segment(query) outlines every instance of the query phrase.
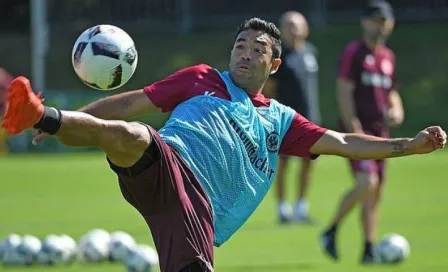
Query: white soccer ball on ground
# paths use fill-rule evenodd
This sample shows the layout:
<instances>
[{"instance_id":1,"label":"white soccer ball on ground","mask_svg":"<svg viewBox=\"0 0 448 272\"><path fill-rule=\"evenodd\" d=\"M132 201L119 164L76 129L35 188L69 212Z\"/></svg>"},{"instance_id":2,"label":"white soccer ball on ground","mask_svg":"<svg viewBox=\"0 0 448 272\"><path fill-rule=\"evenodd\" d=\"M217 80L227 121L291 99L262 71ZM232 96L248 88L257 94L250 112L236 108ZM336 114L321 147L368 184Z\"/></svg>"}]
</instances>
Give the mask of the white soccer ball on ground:
<instances>
[{"instance_id":1,"label":"white soccer ball on ground","mask_svg":"<svg viewBox=\"0 0 448 272\"><path fill-rule=\"evenodd\" d=\"M3 265L20 265L22 262L18 253L17 249L20 245L22 241L22 237L16 234L11 234L1 241L0 246L0 261L1 261Z\"/></svg>"},{"instance_id":2,"label":"white soccer ball on ground","mask_svg":"<svg viewBox=\"0 0 448 272\"><path fill-rule=\"evenodd\" d=\"M18 256L21 265L32 265L37 259L38 254L40 251L42 246L41 242L37 237L30 235L24 235L21 242L17 248L16 249Z\"/></svg>"},{"instance_id":3,"label":"white soccer ball on ground","mask_svg":"<svg viewBox=\"0 0 448 272\"><path fill-rule=\"evenodd\" d=\"M66 251L66 262L70 262L74 261L77 255L77 245L74 239L68 235L64 234L63 234L59 236L62 241L63 246L65 251Z\"/></svg>"},{"instance_id":4,"label":"white soccer ball on ground","mask_svg":"<svg viewBox=\"0 0 448 272\"><path fill-rule=\"evenodd\" d=\"M42 248L38 255L37 259L40 264L45 265L53 265L65 263L69 262L69 253L66 248L63 241L60 236L54 235L49 235L42 241Z\"/></svg>"},{"instance_id":5,"label":"white soccer ball on ground","mask_svg":"<svg viewBox=\"0 0 448 272\"><path fill-rule=\"evenodd\" d=\"M119 88L129 81L136 69L138 60L138 55L133 40L126 32L116 26L108 25L97 25L86 30L79 36L74 45L72 53L72 62L74 70L80 79L89 87L105 91Z\"/></svg>"},{"instance_id":6,"label":"white soccer ball on ground","mask_svg":"<svg viewBox=\"0 0 448 272\"><path fill-rule=\"evenodd\" d=\"M0 242L0 261L4 253L6 253L6 251L14 245L18 246L21 242L22 237L17 234L11 234L6 237Z\"/></svg>"},{"instance_id":7,"label":"white soccer ball on ground","mask_svg":"<svg viewBox=\"0 0 448 272\"><path fill-rule=\"evenodd\" d=\"M80 239L78 246L78 256L81 261L88 263L95 263L104 261L108 259L110 254L110 247L109 249L110 241L110 235L107 231L99 229L95 229L90 231Z\"/></svg>"},{"instance_id":8,"label":"white soccer ball on ground","mask_svg":"<svg viewBox=\"0 0 448 272\"><path fill-rule=\"evenodd\" d=\"M110 260L113 261L119 261L123 262L125 261L128 254L136 245L136 243L133 237L127 233L122 231L116 231L111 234L110 245L109 244L110 250Z\"/></svg>"},{"instance_id":9,"label":"white soccer ball on ground","mask_svg":"<svg viewBox=\"0 0 448 272\"><path fill-rule=\"evenodd\" d=\"M76 242L69 236L64 234L62 235L50 235L45 238L42 243L42 248L38 255L38 263L45 265L68 264L74 261L77 255L77 249Z\"/></svg>"},{"instance_id":10,"label":"white soccer ball on ground","mask_svg":"<svg viewBox=\"0 0 448 272\"><path fill-rule=\"evenodd\" d=\"M391 234L386 236L375 246L375 250L374 255L378 262L389 264L394 264L399 263L405 260L409 257L410 253L410 246L408 241L402 236L398 234Z\"/></svg>"},{"instance_id":11,"label":"white soccer ball on ground","mask_svg":"<svg viewBox=\"0 0 448 272\"><path fill-rule=\"evenodd\" d=\"M154 271L159 262L158 256L156 250L147 245L138 245L131 250L127 256L126 261L126 267L128 272L149 272Z\"/></svg>"}]
</instances>

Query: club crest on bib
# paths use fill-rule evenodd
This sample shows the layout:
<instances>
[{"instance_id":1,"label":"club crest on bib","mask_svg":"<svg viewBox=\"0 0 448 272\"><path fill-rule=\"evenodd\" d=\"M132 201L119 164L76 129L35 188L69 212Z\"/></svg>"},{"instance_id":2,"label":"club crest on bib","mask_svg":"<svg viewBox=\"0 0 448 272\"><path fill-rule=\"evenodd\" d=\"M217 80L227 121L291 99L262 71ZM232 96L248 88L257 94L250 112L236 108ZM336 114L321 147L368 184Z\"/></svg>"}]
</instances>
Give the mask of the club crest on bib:
<instances>
[{"instance_id":1,"label":"club crest on bib","mask_svg":"<svg viewBox=\"0 0 448 272\"><path fill-rule=\"evenodd\" d=\"M273 131L274 132L269 133L266 139L266 145L269 152L274 153L278 151L280 147L280 142L279 135L277 132Z\"/></svg>"}]
</instances>

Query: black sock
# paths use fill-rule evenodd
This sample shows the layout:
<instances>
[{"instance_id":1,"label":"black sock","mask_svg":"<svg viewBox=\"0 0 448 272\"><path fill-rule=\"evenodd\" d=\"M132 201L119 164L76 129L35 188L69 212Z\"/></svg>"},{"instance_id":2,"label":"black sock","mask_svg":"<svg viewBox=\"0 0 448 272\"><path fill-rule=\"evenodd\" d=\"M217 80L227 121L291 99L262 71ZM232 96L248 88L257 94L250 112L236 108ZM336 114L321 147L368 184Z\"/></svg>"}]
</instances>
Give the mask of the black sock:
<instances>
[{"instance_id":1,"label":"black sock","mask_svg":"<svg viewBox=\"0 0 448 272\"><path fill-rule=\"evenodd\" d=\"M366 255L373 256L373 246L372 242L368 241L365 241L364 256Z\"/></svg>"},{"instance_id":2,"label":"black sock","mask_svg":"<svg viewBox=\"0 0 448 272\"><path fill-rule=\"evenodd\" d=\"M41 118L34 126L34 128L39 129L42 131L52 135L56 133L59 129L62 123L62 115L60 110L55 108L49 107L45 107L43 116Z\"/></svg>"},{"instance_id":3,"label":"black sock","mask_svg":"<svg viewBox=\"0 0 448 272\"><path fill-rule=\"evenodd\" d=\"M338 225L335 223L334 224L330 226L330 227L327 231L327 233L334 235L336 233Z\"/></svg>"}]
</instances>

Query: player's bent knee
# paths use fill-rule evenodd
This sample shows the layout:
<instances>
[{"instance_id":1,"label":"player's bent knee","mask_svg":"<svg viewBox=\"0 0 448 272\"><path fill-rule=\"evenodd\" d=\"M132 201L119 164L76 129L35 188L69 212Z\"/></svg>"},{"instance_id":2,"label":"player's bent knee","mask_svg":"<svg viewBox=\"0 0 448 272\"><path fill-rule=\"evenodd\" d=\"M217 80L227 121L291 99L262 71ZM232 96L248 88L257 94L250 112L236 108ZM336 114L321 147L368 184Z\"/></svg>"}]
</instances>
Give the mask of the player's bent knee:
<instances>
[{"instance_id":1,"label":"player's bent knee","mask_svg":"<svg viewBox=\"0 0 448 272\"><path fill-rule=\"evenodd\" d=\"M100 144L100 146L106 153L111 162L120 167L130 167L138 161L151 143L152 137L147 127L142 124L136 122L112 121L107 121L105 132L102 137Z\"/></svg>"}]
</instances>

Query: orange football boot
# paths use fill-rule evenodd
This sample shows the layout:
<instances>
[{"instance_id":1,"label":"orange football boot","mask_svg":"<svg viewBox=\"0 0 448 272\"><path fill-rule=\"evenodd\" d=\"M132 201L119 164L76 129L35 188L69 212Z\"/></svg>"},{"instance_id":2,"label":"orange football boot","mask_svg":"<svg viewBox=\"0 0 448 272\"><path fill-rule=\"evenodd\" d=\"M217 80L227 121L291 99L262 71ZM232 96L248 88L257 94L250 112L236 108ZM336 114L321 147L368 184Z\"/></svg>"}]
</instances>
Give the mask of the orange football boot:
<instances>
[{"instance_id":1,"label":"orange football boot","mask_svg":"<svg viewBox=\"0 0 448 272\"><path fill-rule=\"evenodd\" d=\"M31 128L40 120L44 113L44 105L41 103L45 100L41 98L41 92L37 94L34 93L31 87L30 82L26 77L20 76L13 80L8 88L7 99L7 108L3 120L2 126L7 130L8 134L13 135L20 134L25 130Z\"/></svg>"}]
</instances>

